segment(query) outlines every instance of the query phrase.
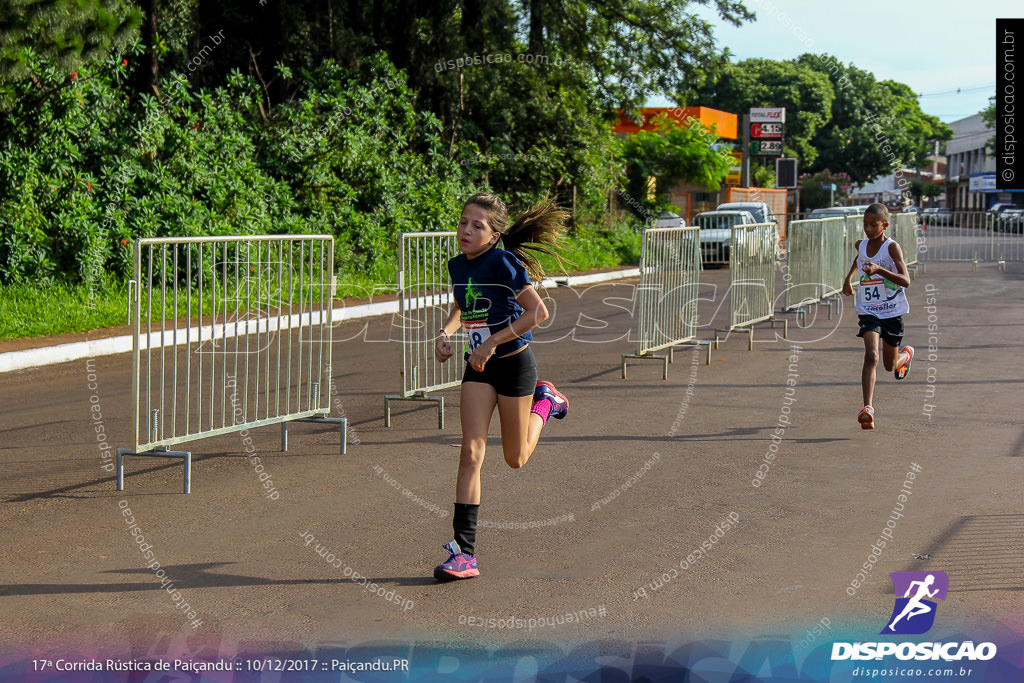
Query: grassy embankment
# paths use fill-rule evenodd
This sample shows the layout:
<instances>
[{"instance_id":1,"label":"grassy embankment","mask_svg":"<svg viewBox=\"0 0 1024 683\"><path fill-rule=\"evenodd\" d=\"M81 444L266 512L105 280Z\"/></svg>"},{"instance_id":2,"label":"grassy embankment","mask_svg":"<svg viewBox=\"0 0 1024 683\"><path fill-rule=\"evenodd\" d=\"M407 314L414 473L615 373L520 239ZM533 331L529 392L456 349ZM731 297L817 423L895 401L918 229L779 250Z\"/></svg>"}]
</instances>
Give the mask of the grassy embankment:
<instances>
[{"instance_id":1,"label":"grassy embankment","mask_svg":"<svg viewBox=\"0 0 1024 683\"><path fill-rule=\"evenodd\" d=\"M0 340L46 336L126 325L127 303L126 284L109 278L94 287L57 284L43 287L22 284L0 287ZM613 229L591 229L581 228L568 239L561 254L571 272L608 268L620 265L634 265L638 262L640 249L640 234L627 226ZM340 272L337 279L339 284L336 298L365 297L368 292L394 291L395 282L374 282L365 276ZM540 260L549 274L560 271L554 259L545 256ZM179 301L179 315L187 314L185 302ZM204 303L204 313L209 313L211 301L207 299ZM198 302L193 302L193 314L198 313Z\"/></svg>"}]
</instances>

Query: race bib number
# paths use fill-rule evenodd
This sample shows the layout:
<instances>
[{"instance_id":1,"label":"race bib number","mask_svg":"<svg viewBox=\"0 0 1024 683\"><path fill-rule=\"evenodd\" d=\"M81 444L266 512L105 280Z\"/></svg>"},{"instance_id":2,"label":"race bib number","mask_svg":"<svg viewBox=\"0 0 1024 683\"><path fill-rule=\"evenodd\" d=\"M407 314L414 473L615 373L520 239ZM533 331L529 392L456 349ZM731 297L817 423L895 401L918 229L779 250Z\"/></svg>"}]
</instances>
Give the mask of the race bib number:
<instances>
[{"instance_id":1,"label":"race bib number","mask_svg":"<svg viewBox=\"0 0 1024 683\"><path fill-rule=\"evenodd\" d=\"M486 320L480 320L478 321L463 321L468 340L468 346L470 351L474 350L490 336L490 332Z\"/></svg>"},{"instance_id":2,"label":"race bib number","mask_svg":"<svg viewBox=\"0 0 1024 683\"><path fill-rule=\"evenodd\" d=\"M868 304L881 302L884 298L885 287L883 278L862 279L860 283L861 300Z\"/></svg>"}]
</instances>

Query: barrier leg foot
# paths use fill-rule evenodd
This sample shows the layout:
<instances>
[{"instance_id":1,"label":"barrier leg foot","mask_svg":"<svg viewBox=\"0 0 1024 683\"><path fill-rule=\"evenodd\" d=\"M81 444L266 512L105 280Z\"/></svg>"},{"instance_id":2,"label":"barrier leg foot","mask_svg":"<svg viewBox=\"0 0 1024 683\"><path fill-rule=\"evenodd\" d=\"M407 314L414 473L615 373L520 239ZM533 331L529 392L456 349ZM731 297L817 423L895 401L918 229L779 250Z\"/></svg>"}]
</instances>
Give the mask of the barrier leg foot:
<instances>
[{"instance_id":1,"label":"barrier leg foot","mask_svg":"<svg viewBox=\"0 0 1024 683\"><path fill-rule=\"evenodd\" d=\"M117 456L117 491L124 491L124 478L123 474L124 456L128 455L152 457L162 457L181 458L183 462L183 492L189 495L191 487L191 470L192 456L191 452L177 451L170 451L164 446L159 446L150 451L137 452L126 449L118 449Z\"/></svg>"},{"instance_id":2,"label":"barrier leg foot","mask_svg":"<svg viewBox=\"0 0 1024 683\"><path fill-rule=\"evenodd\" d=\"M654 354L622 354L622 378L626 380L626 369L627 359L645 360L650 359L657 359L662 361L663 365L663 380L668 380L668 367L669 359L668 355Z\"/></svg>"},{"instance_id":3,"label":"barrier leg foot","mask_svg":"<svg viewBox=\"0 0 1024 683\"><path fill-rule=\"evenodd\" d=\"M339 451L341 455L345 455L347 451L347 418L331 417L325 414L303 418L299 418L293 421L299 422L303 422L338 424L341 442ZM282 423L283 430L282 434L287 435L287 423Z\"/></svg>"},{"instance_id":4,"label":"barrier leg foot","mask_svg":"<svg viewBox=\"0 0 1024 683\"><path fill-rule=\"evenodd\" d=\"M116 490L120 491L124 491L124 474L123 470L125 449L117 449L116 460Z\"/></svg>"},{"instance_id":5,"label":"barrier leg foot","mask_svg":"<svg viewBox=\"0 0 1024 683\"><path fill-rule=\"evenodd\" d=\"M407 396L387 395L385 398L385 427L391 427L391 407L390 405L392 401L408 401L433 402L437 404L438 408L438 429L444 429L444 396L428 396L424 395L412 396Z\"/></svg>"},{"instance_id":6,"label":"barrier leg foot","mask_svg":"<svg viewBox=\"0 0 1024 683\"><path fill-rule=\"evenodd\" d=\"M281 452L288 452L288 425L286 421L281 424Z\"/></svg>"},{"instance_id":7,"label":"barrier leg foot","mask_svg":"<svg viewBox=\"0 0 1024 683\"><path fill-rule=\"evenodd\" d=\"M190 494L191 482L191 468L192 460L190 452L186 452L184 456L183 492L185 494Z\"/></svg>"}]
</instances>

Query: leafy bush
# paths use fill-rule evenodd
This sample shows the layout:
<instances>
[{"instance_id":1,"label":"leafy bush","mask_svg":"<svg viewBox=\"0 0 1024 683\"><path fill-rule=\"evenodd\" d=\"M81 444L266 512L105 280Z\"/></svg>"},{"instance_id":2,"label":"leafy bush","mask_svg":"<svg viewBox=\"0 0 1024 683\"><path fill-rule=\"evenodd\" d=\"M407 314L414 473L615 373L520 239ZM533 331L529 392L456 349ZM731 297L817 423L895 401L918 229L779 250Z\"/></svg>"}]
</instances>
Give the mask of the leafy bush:
<instances>
[{"instance_id":1,"label":"leafy bush","mask_svg":"<svg viewBox=\"0 0 1024 683\"><path fill-rule=\"evenodd\" d=\"M104 272L128 276L131 240L142 237L285 233L330 233L336 237L336 262L342 274L360 274L384 281L392 277L397 235L409 231L448 229L472 187L458 161L448 158L440 140L440 124L430 113L417 113L401 74L381 56L366 68L375 77L369 81L329 63L307 77L307 92L263 118L259 84L236 71L224 88L194 91L183 74L174 74L163 81L162 98L133 96L125 85L125 62L112 62L64 77L54 69L39 65L51 87L41 96L29 82L6 86L20 106L0 115L6 145L0 150L0 229L0 283L81 283L92 287Z\"/></svg>"}]
</instances>

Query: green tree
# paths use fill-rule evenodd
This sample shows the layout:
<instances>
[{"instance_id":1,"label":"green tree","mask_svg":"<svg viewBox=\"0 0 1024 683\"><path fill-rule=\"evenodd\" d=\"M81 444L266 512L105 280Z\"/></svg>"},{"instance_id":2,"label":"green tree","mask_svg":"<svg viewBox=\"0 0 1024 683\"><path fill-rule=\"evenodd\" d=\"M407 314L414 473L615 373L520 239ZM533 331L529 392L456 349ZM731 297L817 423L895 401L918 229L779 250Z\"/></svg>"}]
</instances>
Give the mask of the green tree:
<instances>
[{"instance_id":1,"label":"green tree","mask_svg":"<svg viewBox=\"0 0 1024 683\"><path fill-rule=\"evenodd\" d=\"M994 129L996 120L996 98L993 96L989 98L989 103L984 109L979 112L987 128ZM996 156L996 139L994 134L985 144L985 148L988 154L992 156Z\"/></svg>"},{"instance_id":2,"label":"green tree","mask_svg":"<svg viewBox=\"0 0 1024 683\"><path fill-rule=\"evenodd\" d=\"M692 119L690 124L681 126L663 116L655 120L655 131L642 130L621 141L621 157L627 164L625 187L630 196L644 207L644 212L638 212L641 216L655 214L670 205L666 193L679 182L696 183L713 191L719 189L734 161L726 148L714 145L718 139L713 130L709 131ZM655 198L653 202L648 199L648 178L655 178Z\"/></svg>"},{"instance_id":3,"label":"green tree","mask_svg":"<svg viewBox=\"0 0 1024 683\"><path fill-rule=\"evenodd\" d=\"M826 169L813 173L803 174L800 179L800 194L801 210L809 210L830 207L830 197L834 203L848 196L852 188L851 179L848 174L842 172L834 173ZM836 184L835 192L821 187L825 184Z\"/></svg>"},{"instance_id":4,"label":"green tree","mask_svg":"<svg viewBox=\"0 0 1024 683\"><path fill-rule=\"evenodd\" d=\"M728 65L717 79L699 90L696 99L702 104L742 116L753 107L785 107L784 149L787 156L798 157L802 166L811 166L815 161L818 153L813 142L817 134L831 120L834 91L827 77L805 64L764 59L749 59L744 61Z\"/></svg>"},{"instance_id":5,"label":"green tree","mask_svg":"<svg viewBox=\"0 0 1024 683\"><path fill-rule=\"evenodd\" d=\"M25 78L32 79L38 88L46 89L48 85L39 80L40 74L31 67L38 62L36 58L44 58L65 74L70 74L85 65L102 61L112 52L123 50L136 39L143 15L135 3L124 0L7 0L0 4L0 83Z\"/></svg>"},{"instance_id":6,"label":"green tree","mask_svg":"<svg viewBox=\"0 0 1024 683\"><path fill-rule=\"evenodd\" d=\"M800 63L828 77L834 89L831 120L814 135L812 143L818 151L818 157L806 169L811 172L827 169L839 169L849 174L854 181L863 184L877 177L887 175L900 166L923 166L931 153L931 140L948 140L952 134L951 130L937 118L921 111L916 96L907 85L891 81L877 81L872 74L851 64L843 65L830 56L805 54L796 59Z\"/></svg>"}]
</instances>

